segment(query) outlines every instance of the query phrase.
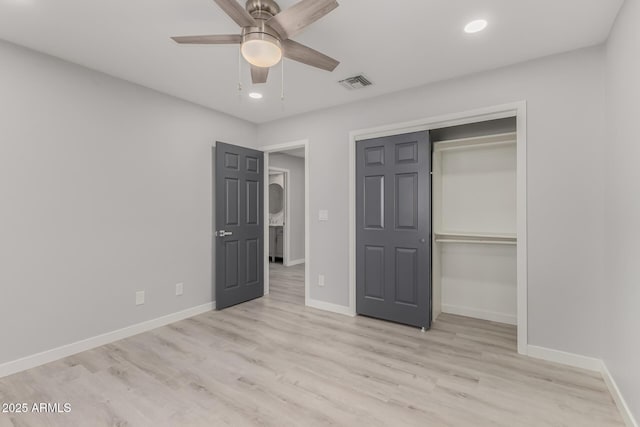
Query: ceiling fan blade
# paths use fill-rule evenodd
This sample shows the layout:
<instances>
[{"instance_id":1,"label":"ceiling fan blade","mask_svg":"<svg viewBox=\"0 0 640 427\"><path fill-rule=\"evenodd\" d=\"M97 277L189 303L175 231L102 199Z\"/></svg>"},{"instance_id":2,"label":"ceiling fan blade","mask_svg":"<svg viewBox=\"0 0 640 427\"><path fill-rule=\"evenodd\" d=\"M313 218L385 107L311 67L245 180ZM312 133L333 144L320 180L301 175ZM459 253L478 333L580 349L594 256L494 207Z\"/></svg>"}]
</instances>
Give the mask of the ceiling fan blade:
<instances>
[{"instance_id":1,"label":"ceiling fan blade","mask_svg":"<svg viewBox=\"0 0 640 427\"><path fill-rule=\"evenodd\" d=\"M313 49L292 40L286 40L282 42L284 56L290 59L318 68L331 72L339 65L339 61L336 60Z\"/></svg>"},{"instance_id":2,"label":"ceiling fan blade","mask_svg":"<svg viewBox=\"0 0 640 427\"><path fill-rule=\"evenodd\" d=\"M258 25L254 18L235 0L214 0L223 11L241 27L254 26L258 26Z\"/></svg>"},{"instance_id":3,"label":"ceiling fan blade","mask_svg":"<svg viewBox=\"0 0 640 427\"><path fill-rule=\"evenodd\" d=\"M259 67L251 65L251 71L252 83L255 84L259 84L266 83L268 78L269 68Z\"/></svg>"},{"instance_id":4,"label":"ceiling fan blade","mask_svg":"<svg viewBox=\"0 0 640 427\"><path fill-rule=\"evenodd\" d=\"M183 36L171 37L175 42L181 44L240 44L242 41L242 35L201 35L199 36Z\"/></svg>"},{"instance_id":5,"label":"ceiling fan blade","mask_svg":"<svg viewBox=\"0 0 640 427\"><path fill-rule=\"evenodd\" d=\"M308 26L321 18L339 6L336 0L303 0L298 3L283 11L268 20L266 23L285 39L291 38Z\"/></svg>"}]
</instances>

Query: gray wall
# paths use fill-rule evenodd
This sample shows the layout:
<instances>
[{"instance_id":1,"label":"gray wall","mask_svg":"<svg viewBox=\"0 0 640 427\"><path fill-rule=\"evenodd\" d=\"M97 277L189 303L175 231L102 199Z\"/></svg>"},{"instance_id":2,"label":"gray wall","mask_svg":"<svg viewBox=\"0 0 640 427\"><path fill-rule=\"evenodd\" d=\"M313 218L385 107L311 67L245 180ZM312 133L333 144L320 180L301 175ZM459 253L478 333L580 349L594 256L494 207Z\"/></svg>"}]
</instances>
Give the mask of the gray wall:
<instances>
[{"instance_id":1,"label":"gray wall","mask_svg":"<svg viewBox=\"0 0 640 427\"><path fill-rule=\"evenodd\" d=\"M211 271L212 193L211 147L216 140L249 145L257 138L254 125L11 44L0 42L0 212L0 363L5 362L212 301ZM146 290L146 305L135 307L135 290ZM175 297L175 283L184 282L184 296Z\"/></svg>"},{"instance_id":2,"label":"gray wall","mask_svg":"<svg viewBox=\"0 0 640 427\"><path fill-rule=\"evenodd\" d=\"M619 15L607 47L607 93L609 136L603 143L606 148L606 158L605 223L607 227L605 250L605 278L601 287L605 310L603 320L605 328L603 352L604 359L634 415L640 422L640 340L638 336L640 332L640 264L638 260L640 252L640 145L638 122L640 115L640 58L639 54L640 40L640 0L626 0Z\"/></svg>"},{"instance_id":3,"label":"gray wall","mask_svg":"<svg viewBox=\"0 0 640 427\"><path fill-rule=\"evenodd\" d=\"M269 155L269 165L290 170L290 188L288 191L290 198L290 206L291 210L289 215L290 221L290 234L289 238L290 246L290 261L305 259L305 186L304 159L285 154L276 154Z\"/></svg>"},{"instance_id":4,"label":"gray wall","mask_svg":"<svg viewBox=\"0 0 640 427\"><path fill-rule=\"evenodd\" d=\"M319 209L329 209L329 222L311 221L310 298L345 306L349 303L348 280L348 131L480 108L522 100L528 103L528 132L529 340L531 344L587 355L600 356L601 310L603 218L602 203L604 188L601 171L604 151L604 48L591 48L444 82L345 106L303 115L258 126L261 144L268 145L309 138L310 144L310 200L311 218L316 218ZM326 287L316 286L319 273L326 275Z\"/></svg>"}]
</instances>

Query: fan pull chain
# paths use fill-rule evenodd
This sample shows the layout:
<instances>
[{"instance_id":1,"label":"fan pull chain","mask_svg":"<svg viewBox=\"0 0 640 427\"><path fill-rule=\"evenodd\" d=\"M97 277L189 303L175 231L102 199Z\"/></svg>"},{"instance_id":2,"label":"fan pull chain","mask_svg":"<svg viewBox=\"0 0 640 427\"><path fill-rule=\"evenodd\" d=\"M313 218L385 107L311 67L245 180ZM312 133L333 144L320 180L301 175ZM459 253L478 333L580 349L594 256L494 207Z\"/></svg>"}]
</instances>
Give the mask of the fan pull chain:
<instances>
[{"instance_id":1,"label":"fan pull chain","mask_svg":"<svg viewBox=\"0 0 640 427\"><path fill-rule=\"evenodd\" d=\"M238 49L238 96L239 100L241 100L242 90L243 90L242 83L242 69L241 64L242 66L242 60L241 49Z\"/></svg>"},{"instance_id":2,"label":"fan pull chain","mask_svg":"<svg viewBox=\"0 0 640 427\"><path fill-rule=\"evenodd\" d=\"M285 62L283 58L282 60L281 65L281 100L283 108L284 108L285 93L284 88L284 71L285 65L284 67Z\"/></svg>"}]
</instances>

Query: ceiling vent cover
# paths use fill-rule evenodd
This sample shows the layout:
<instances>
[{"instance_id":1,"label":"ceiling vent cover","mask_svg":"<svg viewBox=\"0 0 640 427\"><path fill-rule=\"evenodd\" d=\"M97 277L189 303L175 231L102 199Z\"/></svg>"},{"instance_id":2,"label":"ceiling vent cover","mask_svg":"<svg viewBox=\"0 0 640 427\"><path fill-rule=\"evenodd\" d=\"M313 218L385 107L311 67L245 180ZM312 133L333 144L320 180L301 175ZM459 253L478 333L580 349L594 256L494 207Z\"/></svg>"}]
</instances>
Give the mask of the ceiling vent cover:
<instances>
[{"instance_id":1,"label":"ceiling vent cover","mask_svg":"<svg viewBox=\"0 0 640 427\"><path fill-rule=\"evenodd\" d=\"M346 88L350 90L359 89L369 86L373 84L368 78L361 74L356 76L350 77L343 80L339 81L339 84Z\"/></svg>"}]
</instances>

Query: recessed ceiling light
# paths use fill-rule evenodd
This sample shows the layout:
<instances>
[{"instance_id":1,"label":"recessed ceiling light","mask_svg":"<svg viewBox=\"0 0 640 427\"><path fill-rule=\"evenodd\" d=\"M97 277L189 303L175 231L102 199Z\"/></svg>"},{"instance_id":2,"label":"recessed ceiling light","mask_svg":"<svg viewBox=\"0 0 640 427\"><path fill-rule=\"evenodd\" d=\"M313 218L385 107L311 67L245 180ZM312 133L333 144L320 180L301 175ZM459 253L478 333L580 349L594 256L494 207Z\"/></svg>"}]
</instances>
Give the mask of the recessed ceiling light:
<instances>
[{"instance_id":1,"label":"recessed ceiling light","mask_svg":"<svg viewBox=\"0 0 640 427\"><path fill-rule=\"evenodd\" d=\"M487 27L488 23L486 20L482 19L478 19L470 22L465 26L464 31L467 33L475 33L479 32L483 30Z\"/></svg>"},{"instance_id":2,"label":"recessed ceiling light","mask_svg":"<svg viewBox=\"0 0 640 427\"><path fill-rule=\"evenodd\" d=\"M262 99L263 97L264 96L260 93L256 92L251 92L250 94L249 92L249 97L253 98L254 99Z\"/></svg>"}]
</instances>

